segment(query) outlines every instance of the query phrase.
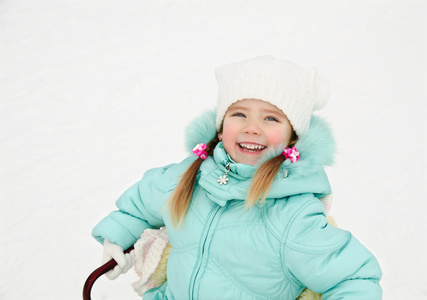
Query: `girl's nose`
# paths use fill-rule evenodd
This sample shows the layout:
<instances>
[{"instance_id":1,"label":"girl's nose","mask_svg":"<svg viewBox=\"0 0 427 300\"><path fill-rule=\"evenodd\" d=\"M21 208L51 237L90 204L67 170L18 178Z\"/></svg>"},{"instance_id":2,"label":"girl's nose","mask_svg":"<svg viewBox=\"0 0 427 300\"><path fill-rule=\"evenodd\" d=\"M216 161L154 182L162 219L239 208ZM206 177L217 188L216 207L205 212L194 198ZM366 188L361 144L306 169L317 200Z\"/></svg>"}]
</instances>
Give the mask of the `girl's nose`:
<instances>
[{"instance_id":1,"label":"girl's nose","mask_svg":"<svg viewBox=\"0 0 427 300\"><path fill-rule=\"evenodd\" d=\"M259 125L255 122L249 122L245 128L244 129L244 133L250 134L254 134L259 135L261 133L261 129Z\"/></svg>"}]
</instances>

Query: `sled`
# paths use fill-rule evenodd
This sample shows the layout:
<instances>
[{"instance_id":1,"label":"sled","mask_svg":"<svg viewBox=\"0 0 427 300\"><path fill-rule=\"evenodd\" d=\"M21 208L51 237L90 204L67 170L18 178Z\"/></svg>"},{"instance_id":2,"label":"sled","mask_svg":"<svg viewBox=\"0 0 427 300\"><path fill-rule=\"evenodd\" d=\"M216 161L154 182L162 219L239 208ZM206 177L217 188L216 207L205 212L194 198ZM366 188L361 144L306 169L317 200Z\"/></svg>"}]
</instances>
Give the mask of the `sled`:
<instances>
[{"instance_id":1,"label":"sled","mask_svg":"<svg viewBox=\"0 0 427 300\"><path fill-rule=\"evenodd\" d=\"M90 274L86 281L84 285L83 292L83 300L91 300L91 291L94 284L97 279L109 271L113 269L117 264L117 262L113 259L112 259L106 263L95 270ZM133 245L123 253L128 253L134 249Z\"/></svg>"}]
</instances>

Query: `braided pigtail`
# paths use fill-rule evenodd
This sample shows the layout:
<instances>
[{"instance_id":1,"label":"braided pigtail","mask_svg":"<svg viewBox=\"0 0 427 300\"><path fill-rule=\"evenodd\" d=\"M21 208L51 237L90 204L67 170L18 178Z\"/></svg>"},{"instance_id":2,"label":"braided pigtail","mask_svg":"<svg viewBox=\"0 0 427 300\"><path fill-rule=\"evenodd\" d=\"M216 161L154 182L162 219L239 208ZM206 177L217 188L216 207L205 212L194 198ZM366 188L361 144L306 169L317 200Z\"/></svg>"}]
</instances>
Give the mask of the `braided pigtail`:
<instances>
[{"instance_id":1,"label":"braided pigtail","mask_svg":"<svg viewBox=\"0 0 427 300\"><path fill-rule=\"evenodd\" d=\"M172 223L176 228L180 228L183 224L186 213L191 200L191 198L199 169L203 161L201 157L197 158L183 174L177 186L173 192L166 205L166 206L170 206L170 214ZM215 148L219 141L218 137L215 137L212 141L207 144L205 150L208 156L212 155Z\"/></svg>"},{"instance_id":2,"label":"braided pigtail","mask_svg":"<svg viewBox=\"0 0 427 300\"><path fill-rule=\"evenodd\" d=\"M245 207L250 208L259 201L262 203L265 201L274 179L278 172L282 164L287 158L285 155L281 154L268 160L259 167L255 173L247 197L245 201ZM294 130L288 147L290 148L294 147L298 139L298 138Z\"/></svg>"}]
</instances>

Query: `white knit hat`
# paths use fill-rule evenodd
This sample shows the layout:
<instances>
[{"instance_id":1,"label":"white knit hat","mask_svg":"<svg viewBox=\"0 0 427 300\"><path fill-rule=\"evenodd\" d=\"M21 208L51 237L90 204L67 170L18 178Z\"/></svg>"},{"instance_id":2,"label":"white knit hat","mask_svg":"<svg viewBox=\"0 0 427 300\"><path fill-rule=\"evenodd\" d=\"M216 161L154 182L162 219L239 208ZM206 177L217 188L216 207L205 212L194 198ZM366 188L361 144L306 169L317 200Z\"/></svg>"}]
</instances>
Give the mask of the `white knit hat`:
<instances>
[{"instance_id":1,"label":"white knit hat","mask_svg":"<svg viewBox=\"0 0 427 300\"><path fill-rule=\"evenodd\" d=\"M260 56L254 58L224 65L217 68L215 73L219 88L216 122L216 127L218 131L225 115L230 105L242 99L258 99L271 103L283 111L289 120L298 135L308 129L313 110L318 110L325 106L329 99L329 85L327 80L317 74L316 68L304 68L294 63L277 59L271 56Z\"/></svg>"}]
</instances>

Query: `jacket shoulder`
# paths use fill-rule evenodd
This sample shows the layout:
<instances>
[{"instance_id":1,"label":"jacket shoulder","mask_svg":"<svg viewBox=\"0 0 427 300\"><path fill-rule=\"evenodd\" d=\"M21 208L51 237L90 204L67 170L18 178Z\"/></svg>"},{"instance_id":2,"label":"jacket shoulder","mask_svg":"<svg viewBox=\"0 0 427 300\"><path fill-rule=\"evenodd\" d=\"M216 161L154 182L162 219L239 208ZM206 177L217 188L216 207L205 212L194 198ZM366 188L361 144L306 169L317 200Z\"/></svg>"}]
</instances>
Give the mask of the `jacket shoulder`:
<instances>
[{"instance_id":1,"label":"jacket shoulder","mask_svg":"<svg viewBox=\"0 0 427 300\"><path fill-rule=\"evenodd\" d=\"M145 177L152 178L152 183L158 190L166 193L172 190L177 186L182 175L197 158L193 156L190 156L185 159L179 163L170 164L163 167L155 168L149 170L144 174L143 181Z\"/></svg>"},{"instance_id":2,"label":"jacket shoulder","mask_svg":"<svg viewBox=\"0 0 427 300\"><path fill-rule=\"evenodd\" d=\"M311 197L298 198L296 197L290 201L298 201L292 217L289 224L288 233L286 236L286 243L287 247L292 247L301 251L318 252L329 251L340 247L347 242L350 237L349 232L337 228L329 224L326 215L325 208L319 199L311 195Z\"/></svg>"},{"instance_id":3,"label":"jacket shoulder","mask_svg":"<svg viewBox=\"0 0 427 300\"><path fill-rule=\"evenodd\" d=\"M306 193L297 195L284 198L269 202L266 206L264 210L266 217L266 222L269 228L271 233L282 243L286 241L290 233L290 229L299 213L307 206L311 204L321 203L319 199L315 197L312 193Z\"/></svg>"}]
</instances>

